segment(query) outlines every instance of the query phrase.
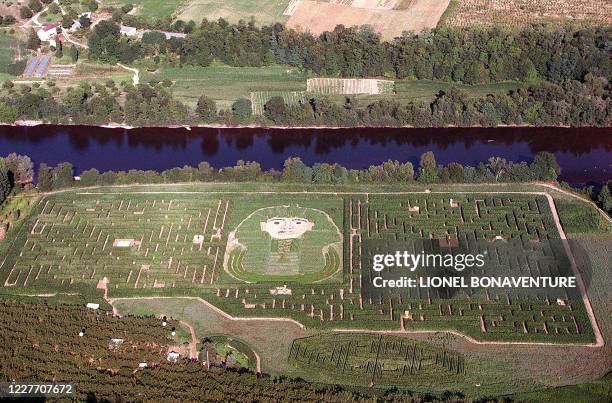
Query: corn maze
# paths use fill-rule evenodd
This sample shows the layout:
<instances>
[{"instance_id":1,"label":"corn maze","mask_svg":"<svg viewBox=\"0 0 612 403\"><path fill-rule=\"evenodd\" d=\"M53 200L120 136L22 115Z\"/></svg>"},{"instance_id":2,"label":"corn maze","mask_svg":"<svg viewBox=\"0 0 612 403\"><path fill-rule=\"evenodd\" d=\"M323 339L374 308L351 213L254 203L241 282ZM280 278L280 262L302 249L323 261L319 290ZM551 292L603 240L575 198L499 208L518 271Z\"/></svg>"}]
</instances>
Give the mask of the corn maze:
<instances>
[{"instance_id":1,"label":"corn maze","mask_svg":"<svg viewBox=\"0 0 612 403\"><path fill-rule=\"evenodd\" d=\"M212 284L218 279L223 253L222 235L229 208L229 200L209 199L201 201L195 198L175 197L160 198L141 196L109 196L70 195L66 196L51 196L41 201L30 219L29 228L22 228L11 251L1 264L4 287L36 287L53 285L65 289L76 283L96 284L105 278L112 288L152 289L156 288L199 287Z\"/></svg>"},{"instance_id":2,"label":"corn maze","mask_svg":"<svg viewBox=\"0 0 612 403\"><path fill-rule=\"evenodd\" d=\"M351 333L343 334L327 334L320 335L294 340L289 353L289 362L298 367L349 383L370 386L376 384L401 385L417 383L442 377L449 380L462 378L466 372L466 363L462 355L443 348L395 336Z\"/></svg>"},{"instance_id":3,"label":"corn maze","mask_svg":"<svg viewBox=\"0 0 612 403\"><path fill-rule=\"evenodd\" d=\"M4 287L71 291L81 286L106 288L110 296L131 295L198 295L235 317L289 317L308 327L385 330L451 330L484 341L536 341L561 343L592 342L593 330L580 295L572 295L563 288L556 294L545 292L527 296L511 291L484 290L454 294L422 288L400 293L388 292L370 293L365 286L370 282L371 268L361 266L371 242L401 243L430 241L443 248L458 244L484 248L496 262L497 275L516 273L520 275L555 275L558 259L566 253L560 248L541 246L560 238L545 196L533 194L497 194L409 193L404 194L288 192L275 194L243 193L229 190L225 192L159 193L132 192L87 194L71 193L45 196L16 233L10 233L5 242L12 242L8 253L0 262L0 284ZM292 226L310 225L309 229L287 237L282 223L296 219ZM279 225L280 230L265 227ZM247 218L257 216L252 223Z\"/></svg>"}]
</instances>

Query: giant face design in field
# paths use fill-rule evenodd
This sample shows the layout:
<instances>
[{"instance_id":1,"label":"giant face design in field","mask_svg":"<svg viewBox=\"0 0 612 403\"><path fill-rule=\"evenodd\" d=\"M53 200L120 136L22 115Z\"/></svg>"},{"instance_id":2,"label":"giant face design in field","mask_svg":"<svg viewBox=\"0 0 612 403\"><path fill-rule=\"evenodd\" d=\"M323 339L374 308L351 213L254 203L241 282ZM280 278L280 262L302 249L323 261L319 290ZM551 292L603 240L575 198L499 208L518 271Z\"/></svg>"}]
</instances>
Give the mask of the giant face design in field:
<instances>
[{"instance_id":1,"label":"giant face design in field","mask_svg":"<svg viewBox=\"0 0 612 403\"><path fill-rule=\"evenodd\" d=\"M314 223L306 219L294 217L273 217L264 222L261 222L261 230L268 233L273 239L292 239L301 237L305 233L312 230L314 226Z\"/></svg>"},{"instance_id":2,"label":"giant face design in field","mask_svg":"<svg viewBox=\"0 0 612 403\"><path fill-rule=\"evenodd\" d=\"M326 211L297 205L282 205L260 208L247 215L228 236L228 242L224 258L224 269L236 279L252 282L274 281L281 279L285 281L295 281L306 283L324 280L331 277L342 268L342 234L333 219ZM342 206L339 201L337 206L332 207L338 212Z\"/></svg>"}]
</instances>

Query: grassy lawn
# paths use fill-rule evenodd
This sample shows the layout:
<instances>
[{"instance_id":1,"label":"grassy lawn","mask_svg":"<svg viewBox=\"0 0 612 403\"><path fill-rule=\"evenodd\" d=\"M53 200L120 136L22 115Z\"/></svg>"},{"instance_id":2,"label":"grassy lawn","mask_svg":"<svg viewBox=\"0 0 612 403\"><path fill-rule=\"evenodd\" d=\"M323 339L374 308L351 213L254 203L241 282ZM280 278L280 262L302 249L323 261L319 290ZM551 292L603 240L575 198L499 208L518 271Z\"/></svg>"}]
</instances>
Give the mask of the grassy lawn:
<instances>
[{"instance_id":1,"label":"grassy lawn","mask_svg":"<svg viewBox=\"0 0 612 403\"><path fill-rule=\"evenodd\" d=\"M232 67L220 64L214 64L207 67L201 67L185 66L181 68L164 67L153 73L143 71L141 75L141 81L145 82L152 79L161 80L170 79L175 83L171 88L173 94L188 105L193 106L197 103L197 99L204 94L217 101L218 107L222 109L228 109L235 100L241 97L248 98L253 91L301 91L306 89L306 75L295 68L277 65L260 68L246 67L242 68Z\"/></svg>"},{"instance_id":2,"label":"grassy lawn","mask_svg":"<svg viewBox=\"0 0 612 403\"><path fill-rule=\"evenodd\" d=\"M289 0L227 0L223 1L215 0L187 0L179 9L178 18L186 21L191 20L198 22L205 18L209 20L215 20L223 18L234 24L240 20L250 21L252 17L258 25L265 25L277 22L285 22L288 18L282 15L288 4Z\"/></svg>"},{"instance_id":3,"label":"grassy lawn","mask_svg":"<svg viewBox=\"0 0 612 403\"><path fill-rule=\"evenodd\" d=\"M118 301L113 304L121 314L132 314L146 316L154 315L158 316L163 315L187 322L194 326L198 338L202 339L207 336L218 335L225 335L240 339L249 345L262 358L262 367L265 372L288 371L293 370L286 361L293 339L307 336L309 333L290 322L274 322L258 320L248 321L239 321L231 320L220 314L200 301L183 299L156 299L142 300L132 299Z\"/></svg>"},{"instance_id":4,"label":"grassy lawn","mask_svg":"<svg viewBox=\"0 0 612 403\"><path fill-rule=\"evenodd\" d=\"M22 58L27 58L27 52L22 42L18 40L15 36L11 35L6 31L0 31L0 80L16 79L16 77L9 74L7 72L8 65L12 63L13 55L13 48L17 42L21 46Z\"/></svg>"},{"instance_id":5,"label":"grassy lawn","mask_svg":"<svg viewBox=\"0 0 612 403\"><path fill-rule=\"evenodd\" d=\"M172 16L176 10L181 0L103 0L102 2L104 6L109 6L120 7L126 4L131 4L135 6L135 14L144 16L153 19L160 19L166 17Z\"/></svg>"},{"instance_id":6,"label":"grassy lawn","mask_svg":"<svg viewBox=\"0 0 612 403\"><path fill-rule=\"evenodd\" d=\"M604 403L609 402L612 395L612 373L601 379L588 383L562 387L546 389L539 391L514 395L510 398L523 402L529 403L556 402L591 403Z\"/></svg>"},{"instance_id":7,"label":"grassy lawn","mask_svg":"<svg viewBox=\"0 0 612 403\"><path fill-rule=\"evenodd\" d=\"M260 68L250 67L232 67L217 63L207 67L186 66L182 67L163 67L154 72L141 72L141 79L144 83L149 80L171 80L175 83L171 89L174 95L187 104L193 107L197 102L198 97L204 94L215 100L220 109L228 109L235 100L241 97L249 98L252 91L256 92L255 97L261 111L263 102L267 101L271 95L280 95L289 100L303 96L298 92L305 91L308 75L293 67L274 65ZM358 95L357 97L364 105L381 99L390 97L404 104L416 101L431 102L440 91L455 86L465 91L473 98L489 94L504 93L525 85L517 82L507 82L473 86L423 80L398 80L395 85L396 95ZM339 103L344 102L346 95L334 95L328 97Z\"/></svg>"}]
</instances>

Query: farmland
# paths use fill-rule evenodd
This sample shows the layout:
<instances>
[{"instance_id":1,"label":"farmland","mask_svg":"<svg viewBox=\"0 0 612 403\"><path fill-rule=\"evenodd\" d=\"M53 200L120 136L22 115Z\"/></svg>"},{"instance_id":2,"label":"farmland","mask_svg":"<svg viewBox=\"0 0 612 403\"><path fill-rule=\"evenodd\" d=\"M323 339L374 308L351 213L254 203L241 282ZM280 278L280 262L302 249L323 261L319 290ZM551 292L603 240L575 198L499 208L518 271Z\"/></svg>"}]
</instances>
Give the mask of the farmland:
<instances>
[{"instance_id":1,"label":"farmland","mask_svg":"<svg viewBox=\"0 0 612 403\"><path fill-rule=\"evenodd\" d=\"M334 382L358 386L398 386L420 391L464 390L473 395L512 392L537 389L536 374L548 385L562 384L566 371L580 370L579 380L600 375L601 360L589 360L591 366L583 368L591 352L601 358L597 348L570 345L593 342L593 331L580 299L568 295L564 305L556 304L553 294L527 297L499 291L446 298L440 294L373 294L364 287L370 273L361 264L372 242L403 243L457 239L487 245L491 254L505 249L490 238L504 237L513 255L534 255L522 263L531 270L553 262L543 251L516 249L512 242L534 245L559 239L546 196L512 184L506 194L487 193L486 185L472 194L467 187L436 186L428 193L417 185L393 189L394 193L383 187L314 187L306 194L299 185L187 185L112 187L62 192L33 199L32 208L0 245L2 293L14 296L40 294L62 299L99 300L112 305L122 315L156 316L165 315L193 325L199 338L231 336L247 358L250 350L261 357L262 370L323 381L335 373ZM317 239L328 245L338 240L320 237L331 223L342 233L340 273L321 282L318 277L285 277L292 265L261 264L261 252L279 248L285 234L308 222L313 223L310 234L323 230ZM234 277L226 260L233 239L258 253L247 277ZM607 283L601 277L606 259L593 241L583 244L592 258L598 284ZM280 218L300 217L301 223L276 232L276 240L267 235L275 232L262 224ZM320 245L305 249L307 229L300 238L287 237L299 246L285 248L319 256ZM590 294L596 299L596 315L604 315L606 297L597 286ZM475 343L504 341L558 343L564 346L548 346ZM572 369L556 365L559 348L572 357ZM513 383L498 380L509 368L521 374ZM317 271L326 263L308 256L305 262ZM499 252L500 268L516 270ZM571 203L568 197L555 193L556 202ZM565 209L569 217L577 217L577 209ZM100 299L104 290L109 297L105 302ZM437 334L448 329L458 334ZM316 210L329 217L326 223Z\"/></svg>"},{"instance_id":2,"label":"farmland","mask_svg":"<svg viewBox=\"0 0 612 403\"><path fill-rule=\"evenodd\" d=\"M9 65L17 61L27 58L25 47L23 42L13 35L9 35L6 31L0 31L0 80L14 78L8 73Z\"/></svg>"},{"instance_id":3,"label":"farmland","mask_svg":"<svg viewBox=\"0 0 612 403\"><path fill-rule=\"evenodd\" d=\"M131 4L134 5L134 9L133 13L152 19L160 19L166 17L172 17L181 1L177 0L103 0L102 3L105 6L111 6L120 7L127 4Z\"/></svg>"},{"instance_id":4,"label":"farmland","mask_svg":"<svg viewBox=\"0 0 612 403\"><path fill-rule=\"evenodd\" d=\"M246 67L242 68L232 67L220 64L214 64L208 67L187 67L177 68L165 67L156 72L143 72L142 77L143 81L154 79L159 80L169 79L175 83L170 89L178 99L192 106L196 104L198 97L204 94L216 101L219 108L228 109L235 100L241 97L249 98L251 92L266 91L301 91L306 89L306 76L297 69L277 65L261 68Z\"/></svg>"},{"instance_id":5,"label":"farmland","mask_svg":"<svg viewBox=\"0 0 612 403\"><path fill-rule=\"evenodd\" d=\"M255 92L251 92L250 100L251 100L253 114L257 115L261 115L264 113L265 105L272 97L281 97L287 105L291 105L294 106L307 101L307 94L302 91L257 91Z\"/></svg>"},{"instance_id":6,"label":"farmland","mask_svg":"<svg viewBox=\"0 0 612 403\"><path fill-rule=\"evenodd\" d=\"M311 81L312 92L306 92L309 76L297 69L277 65L260 68L240 67L231 67L218 63L206 67L184 66L180 68L170 67L163 67L154 72L141 71L141 81L158 80L170 80L174 83L170 89L175 97L193 107L197 103L197 99L203 94L215 100L219 109L228 109L235 100L242 97L251 99L255 115L263 114L265 103L274 96L281 96L288 105L296 105L313 94L324 94L333 100L342 103L346 97L345 92L336 90L329 86L314 86L315 81ZM379 80L380 94L358 94L353 96L365 103L391 97L403 104L413 101L432 102L435 98L436 94L453 86L459 88L472 97L503 93L523 86L523 84L512 82L478 85L453 84L426 80L398 80L394 83L388 80ZM113 74L128 73L123 70Z\"/></svg>"},{"instance_id":7,"label":"farmland","mask_svg":"<svg viewBox=\"0 0 612 403\"><path fill-rule=\"evenodd\" d=\"M551 242L559 238L546 198L542 195L425 193L403 194L349 193L341 195L311 193L281 194L271 203L266 195L233 193L173 193L103 192L54 194L40 200L13 239L1 267L3 285L9 289L27 287L69 290L84 287L107 288L110 295L193 295L198 289L212 303L235 316L288 317L314 328L363 328L397 330L455 330L479 340L566 342L591 342L594 334L583 306L578 296L563 293L528 297L500 291L474 294L473 298L457 295L447 300L443 295L425 293L393 295L373 294L363 288L372 272L362 269L362 257L367 255L371 241L408 242L426 239L488 248L500 263L494 267L498 274L512 272L515 264L526 265L533 275L546 267L553 271L558 264L553 245L537 249L517 246L528 241ZM316 230L295 240L274 240L256 227L266 219L286 216L314 222ZM343 247L329 247L338 238L326 238L324 221L308 209L314 209L328 215L343 235ZM273 210L251 222L248 217L261 208ZM343 269L335 281L318 283L332 275L341 264ZM497 238L508 241L503 248L490 243ZM503 256L519 256L515 263ZM283 287L283 292L272 292L275 287ZM563 304L555 302L555 298L563 298Z\"/></svg>"},{"instance_id":8,"label":"farmland","mask_svg":"<svg viewBox=\"0 0 612 403\"><path fill-rule=\"evenodd\" d=\"M236 23L241 20L248 22L252 19L259 25L263 25L272 24L278 22L285 22L287 18L283 13L290 0L262 0L258 1L244 0L228 0L224 1L212 0L189 0L180 6L176 17L186 21L191 20L200 21L204 18L211 20L215 20L223 18L231 23Z\"/></svg>"},{"instance_id":9,"label":"farmland","mask_svg":"<svg viewBox=\"0 0 612 403\"><path fill-rule=\"evenodd\" d=\"M304 31L308 31L317 35L325 31L332 31L336 25L341 24L348 27L352 26L369 25L385 39L389 40L401 35L403 31L410 31L419 32L426 28L435 28L439 20L449 4L449 0L438 0L434 1L418 0L410 2L398 1L390 1L392 8L387 5L379 6L377 2L366 1L362 2L341 2L335 1L325 2L305 0L299 0L287 23L288 27Z\"/></svg>"},{"instance_id":10,"label":"farmland","mask_svg":"<svg viewBox=\"0 0 612 403\"><path fill-rule=\"evenodd\" d=\"M604 1L580 0L565 0L545 1L523 0L458 0L452 4L453 11L444 22L449 25L463 27L473 25L493 25L498 24L506 26L520 27L535 22L549 22L561 26L569 20L573 22L587 24L604 24L609 25L612 21L612 3Z\"/></svg>"},{"instance_id":11,"label":"farmland","mask_svg":"<svg viewBox=\"0 0 612 403\"><path fill-rule=\"evenodd\" d=\"M322 371L321 375L341 380L345 383L368 385L376 384L391 385L416 384L429 381L436 378L444 378L446 382L455 382L463 377L466 371L465 359L462 355L443 348L397 336L366 334L327 334L294 340L289 353L289 362L310 371L317 372Z\"/></svg>"}]
</instances>

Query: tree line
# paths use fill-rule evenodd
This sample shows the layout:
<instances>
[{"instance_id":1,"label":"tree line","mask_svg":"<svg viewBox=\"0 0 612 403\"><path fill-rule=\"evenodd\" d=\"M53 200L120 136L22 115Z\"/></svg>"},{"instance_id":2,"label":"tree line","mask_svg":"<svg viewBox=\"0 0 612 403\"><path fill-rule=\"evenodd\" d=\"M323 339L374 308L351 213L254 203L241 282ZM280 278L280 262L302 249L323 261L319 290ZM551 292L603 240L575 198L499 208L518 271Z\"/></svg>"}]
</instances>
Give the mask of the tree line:
<instances>
[{"instance_id":1,"label":"tree line","mask_svg":"<svg viewBox=\"0 0 612 403\"><path fill-rule=\"evenodd\" d=\"M348 169L339 164L317 163L311 166L306 165L299 157L291 157L285 160L282 170L270 169L264 171L259 163L239 160L234 166L219 168L212 167L208 162L202 162L196 167L188 166L172 168L161 172L150 170L111 171L101 172L94 168L83 171L76 178L73 165L67 161L51 167L44 163L39 164L37 188L43 192L73 187L81 187L138 184L180 183L187 182L271 182L310 184L350 184L379 183L394 184L415 182L425 184L464 183L496 183L542 181L557 181L561 171L554 154L547 152L538 152L531 163L509 161L501 157L490 157L486 163L482 162L476 166L464 165L454 162L444 165L437 162L433 152L429 151L422 155L416 168L410 161L402 163L396 160L389 160L377 165L372 165L365 169ZM607 213L612 213L612 181L608 181L599 191L592 187L578 190L594 199ZM568 184L562 184L570 189Z\"/></svg>"},{"instance_id":2,"label":"tree line","mask_svg":"<svg viewBox=\"0 0 612 403\"><path fill-rule=\"evenodd\" d=\"M607 80L588 74L583 83L574 80L568 81L562 85L544 82L500 94L491 94L479 97L470 97L468 93L458 88L454 87L439 92L431 102L410 102L403 104L391 97L381 99L363 106L353 97L346 97L343 103L336 102L324 96L314 96L297 104L287 104L281 96L273 97L264 104L264 114L265 122L281 126L386 126L443 127L448 126L471 127L476 126L491 127L501 125L561 126L574 126L605 127L612 124L612 105L609 101L609 84Z\"/></svg>"},{"instance_id":3,"label":"tree line","mask_svg":"<svg viewBox=\"0 0 612 403\"><path fill-rule=\"evenodd\" d=\"M60 92L52 81L43 86L37 83L32 86L15 86L10 80L3 84L6 94L0 97L0 122L13 122L19 120L40 120L45 122L65 124L95 124L124 123L134 126L157 126L210 124L233 125L253 123L265 126L312 126L351 127L362 126L413 127L478 126L489 127L501 125L564 126L606 127L612 125L612 104L609 100L610 85L606 79L589 74L582 82L572 80L560 85L544 82L504 93L475 97L454 86L439 92L431 102L416 102L400 103L391 97L365 103L350 95L343 100L335 100L323 95L310 95L296 104L287 104L282 97L273 97L265 103L263 116L252 116L252 102L246 98L237 99L228 110L219 110L214 100L204 95L200 96L195 107L191 108L173 97L170 87L174 84L170 81L142 83L135 86L129 81L118 85L112 80L103 83L83 83Z\"/></svg>"},{"instance_id":4,"label":"tree line","mask_svg":"<svg viewBox=\"0 0 612 403\"><path fill-rule=\"evenodd\" d=\"M417 181L424 184L447 183L477 183L547 181L556 181L561 170L554 155L548 152L537 153L532 163L508 161L500 157L490 157L487 163L480 163L476 167L453 162L446 165L437 163L434 153L430 151L421 156L418 167L414 167L412 163L390 160L378 165L372 165L366 169L348 169L338 164L320 163L308 166L298 157L291 157L286 160L282 170L263 170L259 163L239 160L235 166L215 168L206 162L202 162L196 167L187 166L168 169L161 172L150 170L109 171L101 173L95 168L83 171L75 181L74 168L68 161L53 167L41 162L38 174L38 189L42 191L56 190L74 186L86 187L90 186L195 182L277 182L311 184L406 183Z\"/></svg>"},{"instance_id":5,"label":"tree line","mask_svg":"<svg viewBox=\"0 0 612 403\"><path fill-rule=\"evenodd\" d=\"M553 29L543 24L534 24L518 30L498 26L488 27L442 27L417 33L407 32L387 43L368 26L346 28L340 25L330 32L325 32L317 36L292 30L279 23L261 27L242 21L231 25L226 20L210 21L204 19L199 25L178 21L163 28L186 33L186 38L169 38L151 33L147 41L129 40L118 36L118 25L126 16L117 15L114 20L98 24L90 36L90 57L104 59L106 53L96 45L104 42L117 58L127 61L140 57L156 56L180 65L187 64L207 66L215 59L233 66L262 66L274 63L295 66L322 76L361 77L389 76L398 79L423 79L478 84L506 81L531 81L539 79L561 84L569 80L582 81L587 74L603 77L610 77L609 51L607 45L611 40L612 27L580 27L566 26ZM132 49L123 42L132 44L137 49Z\"/></svg>"}]
</instances>

